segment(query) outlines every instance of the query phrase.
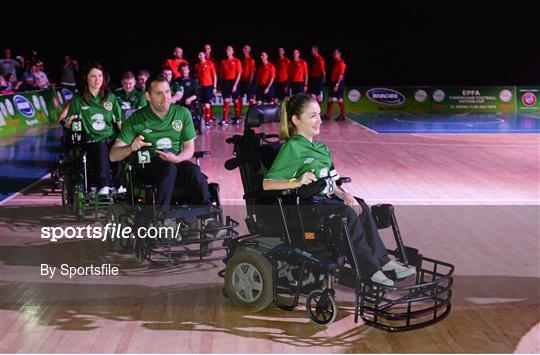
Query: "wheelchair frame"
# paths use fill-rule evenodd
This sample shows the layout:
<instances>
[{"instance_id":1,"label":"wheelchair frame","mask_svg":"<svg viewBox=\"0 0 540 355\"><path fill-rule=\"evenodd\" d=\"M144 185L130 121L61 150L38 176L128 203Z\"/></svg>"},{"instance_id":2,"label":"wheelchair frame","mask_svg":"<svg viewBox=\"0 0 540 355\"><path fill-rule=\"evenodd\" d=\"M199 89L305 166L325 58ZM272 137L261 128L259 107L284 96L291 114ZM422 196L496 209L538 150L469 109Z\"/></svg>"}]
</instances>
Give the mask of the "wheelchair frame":
<instances>
[{"instance_id":1,"label":"wheelchair frame","mask_svg":"<svg viewBox=\"0 0 540 355\"><path fill-rule=\"evenodd\" d=\"M234 146L234 158L226 162L226 168L232 170L239 167L244 188L248 190L244 196L248 214L246 221L250 234L236 239L231 249L231 256L225 260L227 267L224 273L226 283L224 292L235 305L248 311L259 311L269 306L272 302L282 309L290 311L297 307L301 295L306 295L306 311L310 319L317 324L326 325L335 320L337 312L334 283L353 289L355 293L355 324L361 318L367 325L393 332L411 330L431 325L444 319L451 311L451 303L454 266L448 263L422 256L418 250L404 245L392 205L379 205L371 207L378 229L392 227L397 249L387 251L401 262L415 266L417 271L414 283L410 284L411 279L400 281L393 287L376 284L361 276L347 226L347 218L340 219L341 236L346 240L352 258L349 262L350 267L345 265L344 255L331 248L319 253L309 252L295 245L295 239L290 232L284 206L284 199L293 197L298 207L303 189L272 191L252 190L257 183L249 169L264 170L260 155L256 157L257 161L250 160L261 146L272 143L267 139L277 137L256 132L251 128L260 127L260 123L265 117L265 108L250 108L256 112L248 112L244 134L231 137L226 141ZM258 198L271 198L277 202L284 230L280 236L281 244L264 248L259 241L265 237L257 218L253 202ZM263 260L271 264L271 297L263 289L268 280L268 267ZM286 273L296 268L296 276L283 282L284 265L292 265ZM255 302L243 302L249 292L253 297L253 290L258 291ZM258 276L246 281L247 273ZM313 276L313 282L309 282L309 275Z\"/></svg>"}]
</instances>

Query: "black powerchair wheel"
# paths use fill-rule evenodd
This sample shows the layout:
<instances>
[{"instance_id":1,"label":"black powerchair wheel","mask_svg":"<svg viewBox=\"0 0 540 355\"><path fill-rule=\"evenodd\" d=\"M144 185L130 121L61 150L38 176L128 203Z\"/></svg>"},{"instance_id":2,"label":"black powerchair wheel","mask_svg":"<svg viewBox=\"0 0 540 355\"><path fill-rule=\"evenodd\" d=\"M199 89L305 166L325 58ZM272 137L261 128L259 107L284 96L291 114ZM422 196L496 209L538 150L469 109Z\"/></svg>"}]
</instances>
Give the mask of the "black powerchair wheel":
<instances>
[{"instance_id":1,"label":"black powerchair wheel","mask_svg":"<svg viewBox=\"0 0 540 355\"><path fill-rule=\"evenodd\" d=\"M310 293L307 297L306 302L306 311L310 320L319 325L327 325L331 323L336 319L337 315L337 306L335 302L334 298L330 290L315 290Z\"/></svg>"}]
</instances>

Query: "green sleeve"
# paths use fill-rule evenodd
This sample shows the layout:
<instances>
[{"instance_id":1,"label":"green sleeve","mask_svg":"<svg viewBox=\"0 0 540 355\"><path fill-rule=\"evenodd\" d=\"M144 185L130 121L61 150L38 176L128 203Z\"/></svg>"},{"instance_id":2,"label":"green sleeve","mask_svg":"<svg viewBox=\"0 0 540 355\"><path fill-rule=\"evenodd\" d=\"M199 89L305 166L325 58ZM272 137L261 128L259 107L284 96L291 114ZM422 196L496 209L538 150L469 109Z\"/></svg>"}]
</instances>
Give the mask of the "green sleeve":
<instances>
[{"instance_id":1,"label":"green sleeve","mask_svg":"<svg viewBox=\"0 0 540 355\"><path fill-rule=\"evenodd\" d=\"M301 164L298 155L294 151L293 146L290 142L286 142L281 148L269 171L268 171L264 179L277 180L288 180L295 177Z\"/></svg>"},{"instance_id":2,"label":"green sleeve","mask_svg":"<svg viewBox=\"0 0 540 355\"><path fill-rule=\"evenodd\" d=\"M75 95L71 101L70 100L69 108L67 113L67 117L68 117L75 114L80 114L80 100L78 95Z\"/></svg>"},{"instance_id":3,"label":"green sleeve","mask_svg":"<svg viewBox=\"0 0 540 355\"><path fill-rule=\"evenodd\" d=\"M190 141L196 138L196 134L195 129L193 124L193 120L191 114L187 108L183 107L178 107L181 111L183 127L181 131L181 141L184 142Z\"/></svg>"},{"instance_id":4,"label":"green sleeve","mask_svg":"<svg viewBox=\"0 0 540 355\"><path fill-rule=\"evenodd\" d=\"M123 120L123 111L116 96L115 95L111 95L111 99L113 102L113 111L112 109L113 115L113 122L122 122Z\"/></svg>"},{"instance_id":5,"label":"green sleeve","mask_svg":"<svg viewBox=\"0 0 540 355\"><path fill-rule=\"evenodd\" d=\"M130 145L135 138L137 134L134 117L131 117L131 119L127 121L123 124L117 139L123 142L128 145Z\"/></svg>"}]
</instances>

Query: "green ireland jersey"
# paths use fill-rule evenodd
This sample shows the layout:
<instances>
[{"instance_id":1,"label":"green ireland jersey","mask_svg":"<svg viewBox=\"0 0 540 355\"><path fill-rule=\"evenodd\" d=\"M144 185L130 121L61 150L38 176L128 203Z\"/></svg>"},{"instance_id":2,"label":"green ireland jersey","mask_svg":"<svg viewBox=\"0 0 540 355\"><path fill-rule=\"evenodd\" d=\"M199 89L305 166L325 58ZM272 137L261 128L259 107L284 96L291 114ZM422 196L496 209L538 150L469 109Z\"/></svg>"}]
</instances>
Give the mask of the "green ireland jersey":
<instances>
[{"instance_id":1,"label":"green ireland jersey","mask_svg":"<svg viewBox=\"0 0 540 355\"><path fill-rule=\"evenodd\" d=\"M157 150L155 149L170 151L177 153L182 150L182 144L196 138L196 134L190 112L185 107L176 105L171 105L168 111L162 119L154 113L149 105L135 112L122 126L118 139L129 145L138 135L142 135L146 141L153 144L147 148L151 151Z\"/></svg>"},{"instance_id":2,"label":"green ireland jersey","mask_svg":"<svg viewBox=\"0 0 540 355\"><path fill-rule=\"evenodd\" d=\"M329 149L325 144L315 141L311 142L301 135L294 135L283 144L271 168L266 174L265 179L276 180L289 180L293 178L300 178L304 173L309 171L313 172L318 179L330 176L335 180L340 177L334 169ZM329 186L321 193L326 194L333 192L333 186Z\"/></svg>"},{"instance_id":3,"label":"green ireland jersey","mask_svg":"<svg viewBox=\"0 0 540 355\"><path fill-rule=\"evenodd\" d=\"M135 110L140 108L146 106L147 102L144 96L144 92L141 90L135 88L135 89L128 93L122 88L118 88L115 92L116 95L122 110Z\"/></svg>"},{"instance_id":4,"label":"green ireland jersey","mask_svg":"<svg viewBox=\"0 0 540 355\"><path fill-rule=\"evenodd\" d=\"M88 103L83 100L80 94L75 95L71 101L68 111L68 116L76 114L81 118L84 138L87 141L101 141L113 137L115 133L115 124L122 121L122 111L114 94L109 93L107 97L102 99L98 96L92 97Z\"/></svg>"}]
</instances>

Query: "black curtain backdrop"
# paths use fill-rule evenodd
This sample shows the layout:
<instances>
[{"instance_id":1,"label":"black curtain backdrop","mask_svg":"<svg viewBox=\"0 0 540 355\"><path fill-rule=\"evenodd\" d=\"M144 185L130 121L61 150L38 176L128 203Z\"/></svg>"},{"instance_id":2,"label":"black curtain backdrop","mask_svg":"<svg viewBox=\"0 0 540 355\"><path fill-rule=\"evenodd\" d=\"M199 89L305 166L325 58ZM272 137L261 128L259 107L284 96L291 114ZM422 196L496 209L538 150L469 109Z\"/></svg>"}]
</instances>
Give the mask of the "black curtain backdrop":
<instances>
[{"instance_id":1,"label":"black curtain backdrop","mask_svg":"<svg viewBox=\"0 0 540 355\"><path fill-rule=\"evenodd\" d=\"M195 64L197 53L205 43L212 43L216 56L223 57L226 44L233 44L239 57L243 43L253 46L252 55L258 60L261 49L269 52L273 61L280 46L285 47L289 55L293 48L298 48L305 59L309 59L309 49L314 43L320 46L322 55L330 62L332 49L340 48L348 65L346 80L351 85L463 85L540 84L539 10L535 2L509 2L504 4L486 1L392 2L388 1L366 2L362 1L348 2L335 0L323 2L261 1L243 2L166 2L147 1L142 3L100 2L82 1L47 3L11 2L3 13L0 47L10 47L14 53L26 55L33 47L45 61L47 71L54 75L58 73L64 55L69 54L83 64L91 59L101 62L111 74L113 83L117 83L122 70L146 69L157 71L174 46L181 45L188 60Z\"/></svg>"}]
</instances>

